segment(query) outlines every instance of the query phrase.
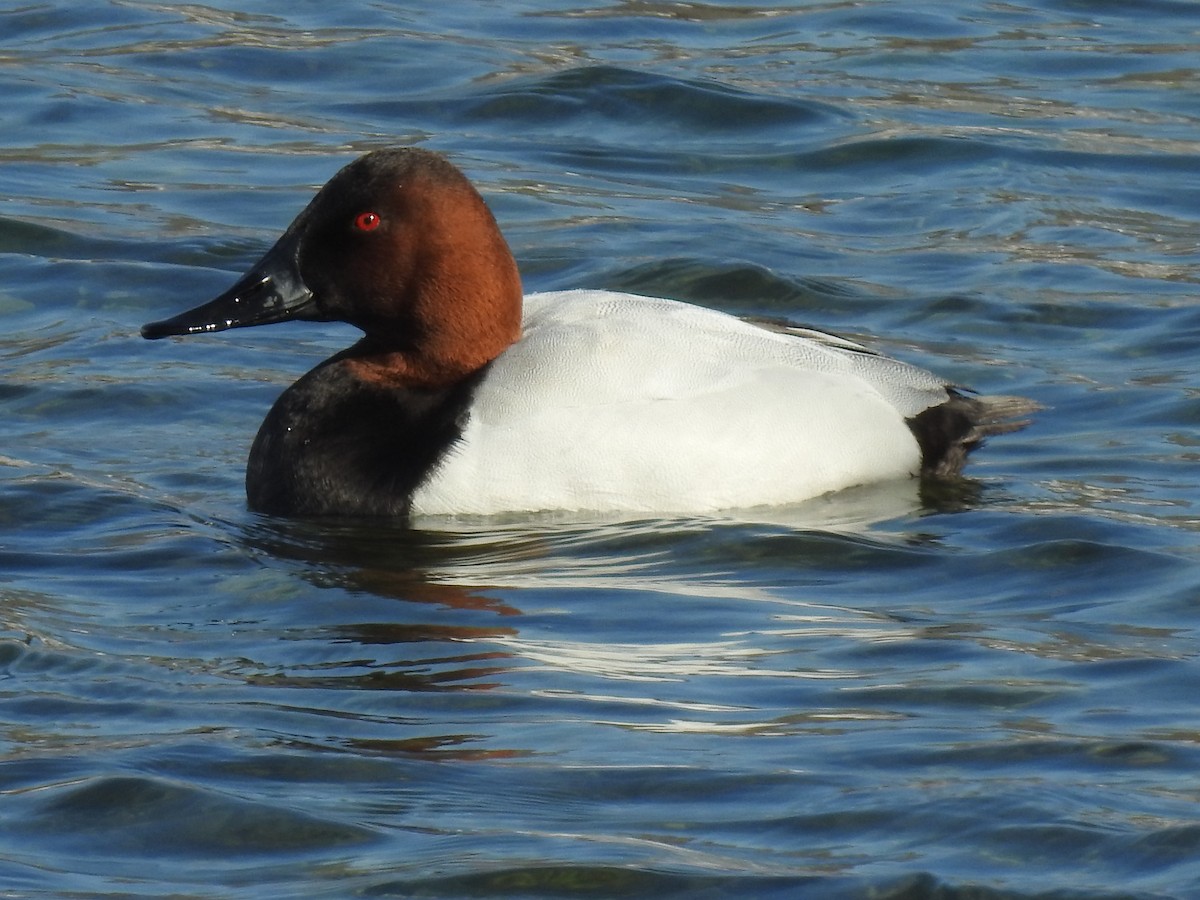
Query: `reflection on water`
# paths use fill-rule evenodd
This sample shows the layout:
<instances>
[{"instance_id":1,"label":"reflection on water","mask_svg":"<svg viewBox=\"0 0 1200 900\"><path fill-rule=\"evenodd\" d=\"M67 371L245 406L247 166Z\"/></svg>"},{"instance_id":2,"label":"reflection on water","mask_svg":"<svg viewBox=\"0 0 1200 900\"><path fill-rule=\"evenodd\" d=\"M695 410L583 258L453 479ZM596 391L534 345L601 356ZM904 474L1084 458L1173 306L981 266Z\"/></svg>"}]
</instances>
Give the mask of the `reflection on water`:
<instances>
[{"instance_id":1,"label":"reflection on water","mask_svg":"<svg viewBox=\"0 0 1200 900\"><path fill-rule=\"evenodd\" d=\"M0 10L7 125L0 137L0 415L0 891L16 896L517 896L865 898L1191 897L1197 894L1196 540L1196 125L1196 4L808 4L603 3L177 5L128 0ZM987 392L1033 396L1048 407L1031 428L984 447L961 483L883 485L789 508L674 521L426 520L412 530L364 521L274 521L244 511L247 444L282 387L356 338L352 329L316 324L146 345L137 326L214 295L262 252L331 173L359 151L415 143L451 153L487 195L533 289L616 287L832 329Z\"/></svg>"}]
</instances>

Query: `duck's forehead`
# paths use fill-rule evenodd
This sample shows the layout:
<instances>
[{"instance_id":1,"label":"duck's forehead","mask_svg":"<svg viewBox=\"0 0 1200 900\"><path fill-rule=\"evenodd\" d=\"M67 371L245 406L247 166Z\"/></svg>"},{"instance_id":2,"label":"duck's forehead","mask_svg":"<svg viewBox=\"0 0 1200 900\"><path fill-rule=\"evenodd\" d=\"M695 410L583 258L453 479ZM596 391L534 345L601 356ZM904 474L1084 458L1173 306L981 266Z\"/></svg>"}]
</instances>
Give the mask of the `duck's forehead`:
<instances>
[{"instance_id":1,"label":"duck's forehead","mask_svg":"<svg viewBox=\"0 0 1200 900\"><path fill-rule=\"evenodd\" d=\"M362 198L391 192L404 181L400 172L391 167L366 164L369 157L348 165L336 174L325 187L323 192L335 196Z\"/></svg>"},{"instance_id":2,"label":"duck's forehead","mask_svg":"<svg viewBox=\"0 0 1200 900\"><path fill-rule=\"evenodd\" d=\"M377 207L395 207L399 196L403 191L403 182L384 177L379 173L358 173L343 169L320 190L310 205L311 212L319 221L373 210Z\"/></svg>"},{"instance_id":3,"label":"duck's forehead","mask_svg":"<svg viewBox=\"0 0 1200 900\"><path fill-rule=\"evenodd\" d=\"M335 223L343 223L364 212L375 212L391 218L439 218L450 208L457 208L465 200L469 203L482 203L466 178L451 164L435 154L418 150L403 151L375 151L341 168L317 194L296 222L306 228L322 228Z\"/></svg>"},{"instance_id":4,"label":"duck's forehead","mask_svg":"<svg viewBox=\"0 0 1200 900\"><path fill-rule=\"evenodd\" d=\"M450 166L430 164L439 161L420 156L395 156L379 153L360 158L338 172L322 191L328 202L349 205L359 205L365 202L401 202L406 197L417 195L434 195L444 188L449 188L462 182L462 176Z\"/></svg>"}]
</instances>

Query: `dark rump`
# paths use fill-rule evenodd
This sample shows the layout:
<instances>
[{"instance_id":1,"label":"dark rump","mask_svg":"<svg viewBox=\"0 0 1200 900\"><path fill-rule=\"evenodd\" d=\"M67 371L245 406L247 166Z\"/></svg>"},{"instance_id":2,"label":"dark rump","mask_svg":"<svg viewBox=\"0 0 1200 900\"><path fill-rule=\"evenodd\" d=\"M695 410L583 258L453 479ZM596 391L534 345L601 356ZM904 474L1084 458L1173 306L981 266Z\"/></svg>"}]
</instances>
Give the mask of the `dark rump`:
<instances>
[{"instance_id":1,"label":"dark rump","mask_svg":"<svg viewBox=\"0 0 1200 900\"><path fill-rule=\"evenodd\" d=\"M922 459L921 475L942 477L954 476L960 473L970 452L991 436L1019 430L1030 423L1024 417L1040 408L1038 404L1025 398L1010 396L971 396L949 388L949 399L906 420L920 447Z\"/></svg>"}]
</instances>

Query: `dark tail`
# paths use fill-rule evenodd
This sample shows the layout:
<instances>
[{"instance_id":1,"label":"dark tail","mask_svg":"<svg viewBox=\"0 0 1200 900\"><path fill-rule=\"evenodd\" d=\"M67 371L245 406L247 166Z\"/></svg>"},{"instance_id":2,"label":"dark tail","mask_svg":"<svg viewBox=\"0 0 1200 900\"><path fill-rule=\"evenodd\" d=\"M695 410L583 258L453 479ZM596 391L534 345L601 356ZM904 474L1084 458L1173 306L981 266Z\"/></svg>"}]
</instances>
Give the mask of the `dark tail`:
<instances>
[{"instance_id":1,"label":"dark tail","mask_svg":"<svg viewBox=\"0 0 1200 900\"><path fill-rule=\"evenodd\" d=\"M922 456L921 475L943 477L959 475L969 454L989 437L1019 430L1029 424L1028 416L1043 407L1036 402L1018 396L974 396L951 389L949 399L943 403L925 410L906 421L920 445Z\"/></svg>"}]
</instances>

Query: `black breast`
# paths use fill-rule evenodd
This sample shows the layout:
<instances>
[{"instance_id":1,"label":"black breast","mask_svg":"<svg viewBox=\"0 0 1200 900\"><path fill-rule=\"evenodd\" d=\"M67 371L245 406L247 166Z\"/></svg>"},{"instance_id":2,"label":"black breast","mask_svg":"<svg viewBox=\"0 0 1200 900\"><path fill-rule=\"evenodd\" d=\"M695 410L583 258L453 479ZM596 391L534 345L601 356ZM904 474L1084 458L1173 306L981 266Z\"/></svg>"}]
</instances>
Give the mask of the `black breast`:
<instances>
[{"instance_id":1,"label":"black breast","mask_svg":"<svg viewBox=\"0 0 1200 900\"><path fill-rule=\"evenodd\" d=\"M311 372L283 393L264 420L250 452L246 480L249 507L255 511L284 515L408 515L412 494L461 436L470 401L487 367L451 387L433 389L389 388L359 380L334 358Z\"/></svg>"}]
</instances>

